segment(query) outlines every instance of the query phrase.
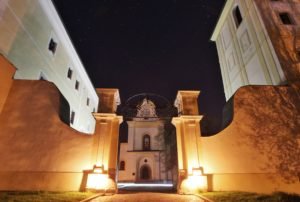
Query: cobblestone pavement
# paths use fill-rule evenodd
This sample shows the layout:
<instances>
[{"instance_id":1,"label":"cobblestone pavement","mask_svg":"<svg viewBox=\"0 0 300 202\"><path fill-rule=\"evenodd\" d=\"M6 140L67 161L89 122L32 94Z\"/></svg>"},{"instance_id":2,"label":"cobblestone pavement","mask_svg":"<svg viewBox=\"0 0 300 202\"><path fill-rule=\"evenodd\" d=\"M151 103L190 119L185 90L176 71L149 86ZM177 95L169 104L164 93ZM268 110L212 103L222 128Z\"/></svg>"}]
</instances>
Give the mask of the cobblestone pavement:
<instances>
[{"instance_id":1,"label":"cobblestone pavement","mask_svg":"<svg viewBox=\"0 0 300 202\"><path fill-rule=\"evenodd\" d=\"M141 192L141 193L118 194L110 196L101 196L90 201L91 202L203 202L205 201L196 196L188 195L169 194L167 193L145 193Z\"/></svg>"}]
</instances>

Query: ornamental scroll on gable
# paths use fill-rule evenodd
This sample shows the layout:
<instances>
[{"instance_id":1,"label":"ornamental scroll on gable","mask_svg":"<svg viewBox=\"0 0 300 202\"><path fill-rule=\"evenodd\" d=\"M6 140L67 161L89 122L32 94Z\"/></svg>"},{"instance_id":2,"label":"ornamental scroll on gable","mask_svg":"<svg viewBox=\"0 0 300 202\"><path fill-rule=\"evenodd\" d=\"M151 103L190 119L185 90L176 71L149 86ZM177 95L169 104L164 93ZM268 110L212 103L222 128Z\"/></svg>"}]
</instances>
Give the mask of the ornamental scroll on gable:
<instances>
[{"instance_id":1,"label":"ornamental scroll on gable","mask_svg":"<svg viewBox=\"0 0 300 202\"><path fill-rule=\"evenodd\" d=\"M157 117L156 111L155 107L156 108L155 104L150 100L149 100L146 98L144 98L141 104L137 105L137 117L146 118Z\"/></svg>"}]
</instances>

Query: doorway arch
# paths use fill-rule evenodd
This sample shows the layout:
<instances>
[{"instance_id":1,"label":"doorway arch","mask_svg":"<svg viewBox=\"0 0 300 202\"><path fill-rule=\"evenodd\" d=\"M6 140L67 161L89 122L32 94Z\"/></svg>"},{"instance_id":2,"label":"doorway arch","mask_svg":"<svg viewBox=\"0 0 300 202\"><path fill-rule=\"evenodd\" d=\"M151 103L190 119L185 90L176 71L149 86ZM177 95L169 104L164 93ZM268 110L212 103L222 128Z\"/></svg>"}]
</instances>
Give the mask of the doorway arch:
<instances>
[{"instance_id":1,"label":"doorway arch","mask_svg":"<svg viewBox=\"0 0 300 202\"><path fill-rule=\"evenodd\" d=\"M140 169L140 180L151 180L152 176L151 169L148 165L143 165Z\"/></svg>"}]
</instances>

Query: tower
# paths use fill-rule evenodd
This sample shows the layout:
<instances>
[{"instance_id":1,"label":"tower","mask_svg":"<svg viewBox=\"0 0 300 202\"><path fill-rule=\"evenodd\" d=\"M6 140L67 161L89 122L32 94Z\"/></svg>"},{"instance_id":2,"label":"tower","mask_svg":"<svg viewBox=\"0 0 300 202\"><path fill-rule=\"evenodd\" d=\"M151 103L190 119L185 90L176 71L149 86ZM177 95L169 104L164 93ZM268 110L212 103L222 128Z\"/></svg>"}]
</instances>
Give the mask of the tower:
<instances>
[{"instance_id":1,"label":"tower","mask_svg":"<svg viewBox=\"0 0 300 202\"><path fill-rule=\"evenodd\" d=\"M128 127L128 142L120 144L119 170L118 175L119 182L156 182L169 180L166 170L164 155L165 150L164 133L164 127L165 121L158 116L154 102L147 98L144 98L136 107L137 111L135 117L127 121Z\"/></svg>"},{"instance_id":2,"label":"tower","mask_svg":"<svg viewBox=\"0 0 300 202\"><path fill-rule=\"evenodd\" d=\"M224 8L211 38L216 44L218 52L225 94L227 100L234 94L239 87L250 85L272 85L293 84L299 81L300 75L300 36L299 27L300 21L299 16L299 1L295 1L283 0L279 1L261 0L251 0L247 1L239 0L227 0Z\"/></svg>"}]
</instances>

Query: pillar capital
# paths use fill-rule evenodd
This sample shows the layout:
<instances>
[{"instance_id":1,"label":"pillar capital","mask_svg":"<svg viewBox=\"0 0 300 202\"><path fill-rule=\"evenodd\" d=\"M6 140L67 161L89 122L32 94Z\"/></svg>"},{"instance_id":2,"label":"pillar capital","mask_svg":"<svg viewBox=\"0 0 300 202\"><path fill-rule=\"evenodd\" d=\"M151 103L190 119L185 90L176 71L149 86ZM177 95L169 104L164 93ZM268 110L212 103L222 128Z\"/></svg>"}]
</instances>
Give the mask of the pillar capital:
<instances>
[{"instance_id":1,"label":"pillar capital","mask_svg":"<svg viewBox=\"0 0 300 202\"><path fill-rule=\"evenodd\" d=\"M203 116L201 115L189 116L184 115L177 117L173 117L172 120L172 124L183 123L183 122L185 123L192 122L196 122L197 124L200 123L201 119L202 121Z\"/></svg>"},{"instance_id":2,"label":"pillar capital","mask_svg":"<svg viewBox=\"0 0 300 202\"><path fill-rule=\"evenodd\" d=\"M119 116L114 113L93 113L93 115L96 120L96 121L103 120L111 120L118 119L120 125L123 121L123 116Z\"/></svg>"},{"instance_id":3,"label":"pillar capital","mask_svg":"<svg viewBox=\"0 0 300 202\"><path fill-rule=\"evenodd\" d=\"M178 91L174 104L174 105L178 110L178 114L181 115L199 115L198 104L198 96L199 98L200 91L192 90L181 90L179 91Z\"/></svg>"},{"instance_id":4,"label":"pillar capital","mask_svg":"<svg viewBox=\"0 0 300 202\"><path fill-rule=\"evenodd\" d=\"M117 106L121 104L120 98L119 91L118 89L110 88L97 88L96 91L99 97L99 103L98 112L101 113L115 113L117 109Z\"/></svg>"}]
</instances>

